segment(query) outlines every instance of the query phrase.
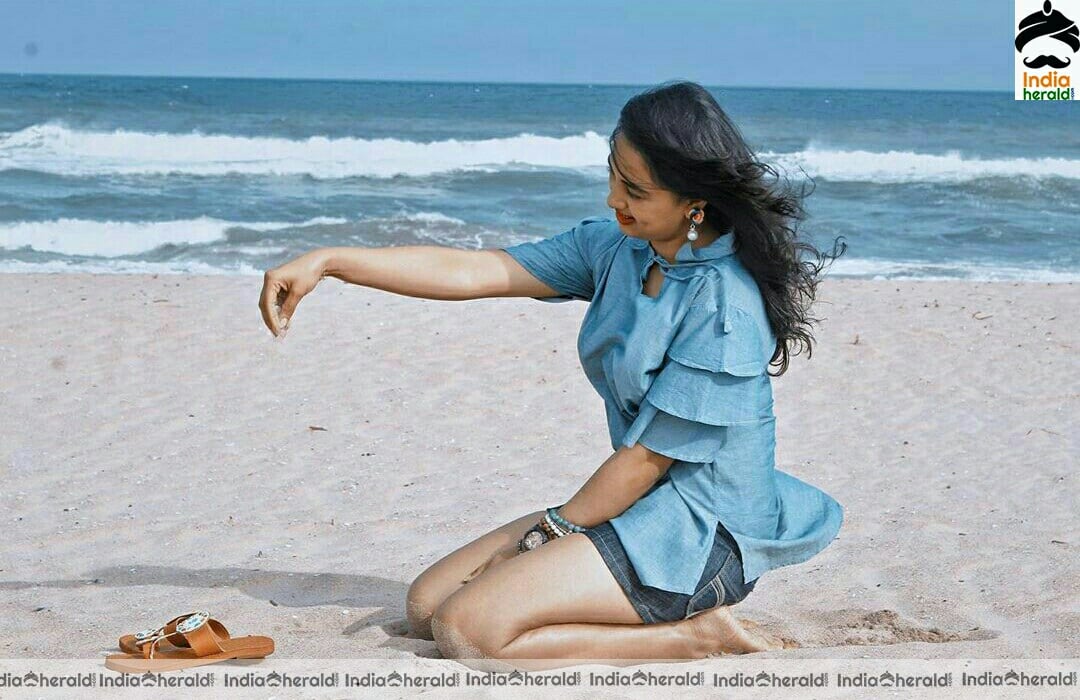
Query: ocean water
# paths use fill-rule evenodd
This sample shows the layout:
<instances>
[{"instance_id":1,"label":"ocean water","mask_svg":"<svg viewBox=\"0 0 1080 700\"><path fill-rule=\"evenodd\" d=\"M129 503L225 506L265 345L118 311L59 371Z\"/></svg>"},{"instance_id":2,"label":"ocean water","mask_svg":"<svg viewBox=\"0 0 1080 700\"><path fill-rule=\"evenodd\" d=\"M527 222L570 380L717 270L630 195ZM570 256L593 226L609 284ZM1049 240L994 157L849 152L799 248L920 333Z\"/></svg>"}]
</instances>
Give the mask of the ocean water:
<instances>
[{"instance_id":1,"label":"ocean water","mask_svg":"<svg viewBox=\"0 0 1080 700\"><path fill-rule=\"evenodd\" d=\"M553 235L592 215L613 215L605 204L607 139L627 98L649 86L615 86L22 75L0 75L0 271L258 274L314 247L433 244L467 248L493 247ZM828 275L874 278L1061 280L1080 280L1080 113L1068 103L1016 102L1009 93L727 88L709 87L758 155L796 183L813 178L803 231L820 248L842 234L850 247Z\"/></svg>"}]
</instances>

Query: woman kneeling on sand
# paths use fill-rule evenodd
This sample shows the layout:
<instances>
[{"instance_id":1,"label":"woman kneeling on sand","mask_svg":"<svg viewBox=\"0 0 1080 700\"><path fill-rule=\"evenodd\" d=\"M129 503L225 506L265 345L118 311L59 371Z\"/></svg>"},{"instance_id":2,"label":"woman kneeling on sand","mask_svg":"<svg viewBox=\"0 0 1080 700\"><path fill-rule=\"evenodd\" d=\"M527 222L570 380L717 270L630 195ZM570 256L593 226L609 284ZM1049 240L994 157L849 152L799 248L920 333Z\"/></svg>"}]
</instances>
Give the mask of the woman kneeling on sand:
<instances>
[{"instance_id":1,"label":"woman kneeling on sand","mask_svg":"<svg viewBox=\"0 0 1080 700\"><path fill-rule=\"evenodd\" d=\"M300 300L326 276L403 295L442 300L529 296L545 302L587 301L577 347L587 378L604 400L613 453L569 500L514 520L443 557L412 582L405 605L413 635L433 640L447 658L506 661L509 666L537 669L565 666L571 660L598 660L617 665L783 648L779 639L729 613L769 570L806 561L829 544L841 527L843 509L830 495L774 467L775 431L770 365L785 373L793 349L813 343L808 312L824 264L843 252L826 255L797 237L794 224L804 217L800 194L764 178L776 171L758 160L710 93L696 83L678 82L655 87L628 100L610 139L608 204L616 218L590 217L558 235L505 248L469 251L437 246L317 249L266 273L260 305L265 322L276 337L283 333Z\"/></svg>"}]
</instances>

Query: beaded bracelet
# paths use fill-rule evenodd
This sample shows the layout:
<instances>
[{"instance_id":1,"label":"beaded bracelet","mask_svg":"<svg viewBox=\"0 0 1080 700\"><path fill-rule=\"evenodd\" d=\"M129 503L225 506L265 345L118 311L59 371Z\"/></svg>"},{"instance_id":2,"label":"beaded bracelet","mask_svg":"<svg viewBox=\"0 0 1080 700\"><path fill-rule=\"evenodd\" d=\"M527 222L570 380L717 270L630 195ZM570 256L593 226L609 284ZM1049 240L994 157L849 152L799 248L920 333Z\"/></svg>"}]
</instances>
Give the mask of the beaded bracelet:
<instances>
[{"instance_id":1,"label":"beaded bracelet","mask_svg":"<svg viewBox=\"0 0 1080 700\"><path fill-rule=\"evenodd\" d=\"M546 535L548 541L554 540L557 536L551 529L549 525L543 519L534 526Z\"/></svg>"},{"instance_id":2,"label":"beaded bracelet","mask_svg":"<svg viewBox=\"0 0 1080 700\"><path fill-rule=\"evenodd\" d=\"M556 524L545 514L538 525L548 534L550 539L555 539L570 534Z\"/></svg>"},{"instance_id":3,"label":"beaded bracelet","mask_svg":"<svg viewBox=\"0 0 1080 700\"><path fill-rule=\"evenodd\" d=\"M547 509L547 514L562 528L570 532L584 532L586 529L569 521L558 514L558 508L561 508L565 503L561 505L553 507Z\"/></svg>"}]
</instances>

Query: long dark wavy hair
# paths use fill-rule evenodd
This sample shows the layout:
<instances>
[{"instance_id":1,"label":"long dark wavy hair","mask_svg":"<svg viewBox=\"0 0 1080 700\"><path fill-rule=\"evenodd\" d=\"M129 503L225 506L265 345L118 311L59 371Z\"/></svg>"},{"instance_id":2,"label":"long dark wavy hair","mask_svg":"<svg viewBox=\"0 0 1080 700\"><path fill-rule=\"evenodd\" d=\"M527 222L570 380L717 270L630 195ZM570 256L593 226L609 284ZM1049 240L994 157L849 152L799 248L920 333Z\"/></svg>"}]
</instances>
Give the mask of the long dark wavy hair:
<instances>
[{"instance_id":1,"label":"long dark wavy hair","mask_svg":"<svg viewBox=\"0 0 1080 700\"><path fill-rule=\"evenodd\" d=\"M779 365L778 377L787 371L791 354L799 355L803 347L812 356L812 325L820 319L809 315L822 270L848 248L842 236L835 238L831 253L824 253L797 235L798 223L807 216L801 201L811 193L802 188L797 191L768 164L759 161L735 126L711 94L696 82L679 81L662 84L632 97L623 108L608 143L614 153L616 135L621 133L642 155L656 184L685 198L706 200L705 220L719 232L733 230L735 254L753 276L761 292L777 344L769 365Z\"/></svg>"}]
</instances>

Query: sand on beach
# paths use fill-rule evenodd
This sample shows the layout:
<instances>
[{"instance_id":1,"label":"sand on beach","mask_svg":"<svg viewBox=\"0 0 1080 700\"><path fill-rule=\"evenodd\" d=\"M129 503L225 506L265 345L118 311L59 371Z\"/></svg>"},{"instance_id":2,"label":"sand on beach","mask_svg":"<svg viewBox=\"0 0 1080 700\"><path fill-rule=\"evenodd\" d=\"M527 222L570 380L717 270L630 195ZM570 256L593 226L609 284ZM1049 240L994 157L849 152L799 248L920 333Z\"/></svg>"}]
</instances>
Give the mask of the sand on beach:
<instances>
[{"instance_id":1,"label":"sand on beach","mask_svg":"<svg viewBox=\"0 0 1080 700\"><path fill-rule=\"evenodd\" d=\"M434 642L406 637L404 602L409 583L436 559L509 520L568 498L611 453L602 404L581 371L574 346L585 303L546 304L525 298L453 302L413 299L327 279L301 304L286 339L273 339L257 309L261 276L0 274L8 317L0 334L0 508L5 532L0 554L0 658L95 657L114 651L117 637L196 608L210 611L234 633L273 635L279 658L438 657ZM1080 407L1080 307L1075 283L827 280L820 287L814 357L794 356L790 372L774 381L779 467L826 490L845 506L845 524L836 542L809 562L767 573L735 613L800 641L802 648L764 654L768 657L1057 658L1080 656L1077 415Z\"/></svg>"}]
</instances>

